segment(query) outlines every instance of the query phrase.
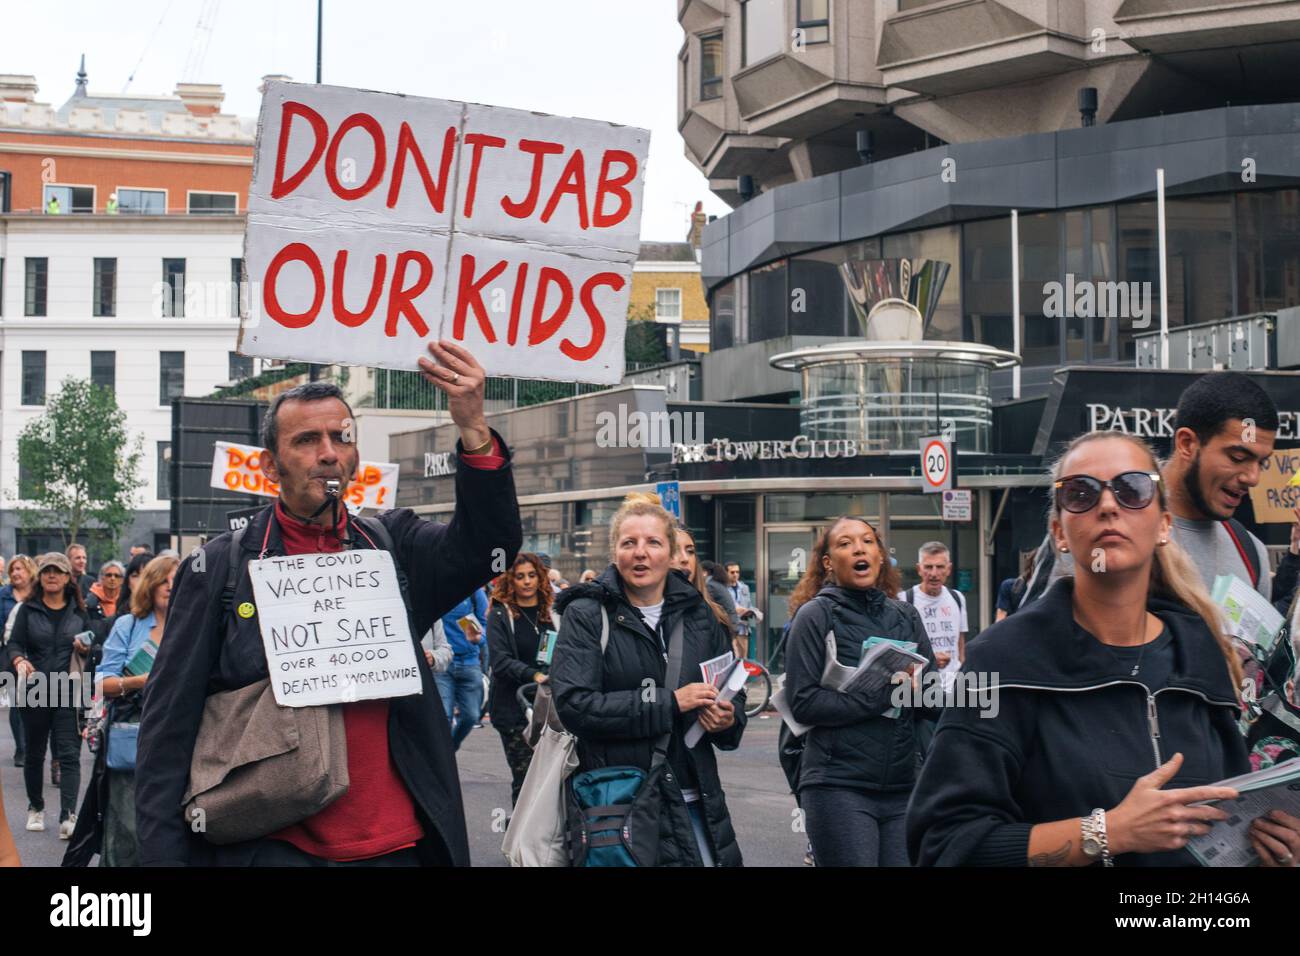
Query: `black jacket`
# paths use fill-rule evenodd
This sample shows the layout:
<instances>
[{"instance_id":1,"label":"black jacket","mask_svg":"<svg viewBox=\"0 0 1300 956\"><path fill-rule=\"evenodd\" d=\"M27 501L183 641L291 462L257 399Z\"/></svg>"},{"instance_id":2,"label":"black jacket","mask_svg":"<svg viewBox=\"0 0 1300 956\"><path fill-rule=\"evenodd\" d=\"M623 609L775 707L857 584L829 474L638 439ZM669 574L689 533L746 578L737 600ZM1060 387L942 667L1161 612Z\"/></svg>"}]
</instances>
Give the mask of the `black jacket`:
<instances>
[{"instance_id":1,"label":"black jacket","mask_svg":"<svg viewBox=\"0 0 1300 956\"><path fill-rule=\"evenodd\" d=\"M415 804L425 836L416 846L425 864L470 864L460 788L447 722L418 640L434 621L493 576L494 550L503 549L507 567L520 547L522 534L508 450L506 465L495 471L475 469L460 461L455 479L456 509L449 525L424 521L407 508L386 512L378 517L393 538L395 559L409 581L411 633L422 678L423 695L393 698L388 723L390 755ZM204 546L201 574L191 557L182 562L174 582L165 634L144 692L144 709L138 745L135 804L142 865L209 863L209 847L184 824L181 803L206 698L211 693L243 687L268 677L268 666L256 616L242 619L233 609L254 600L249 574L241 574L230 607L223 607L222 594L227 577L231 536L226 532ZM251 518L241 544L250 559L258 556L270 522L267 555L284 554L273 505ZM353 534L353 547L370 548L364 536Z\"/></svg>"},{"instance_id":2,"label":"black jacket","mask_svg":"<svg viewBox=\"0 0 1300 956\"><path fill-rule=\"evenodd\" d=\"M514 619L512 631L508 608L501 604L493 603L488 616L487 637L492 672L491 720L494 727L505 730L520 728L526 725L524 711L520 708L516 695L519 687L532 683L535 674L545 669L535 663L539 637L530 620L522 614ZM548 623L539 620L539 628L546 630Z\"/></svg>"},{"instance_id":3,"label":"black jacket","mask_svg":"<svg viewBox=\"0 0 1300 956\"><path fill-rule=\"evenodd\" d=\"M946 708L909 807L907 822L910 855L917 865L1026 865L1032 825L1088 815L1094 808L1114 809L1139 779L1180 751L1185 761L1169 789L1208 785L1250 770L1238 722L1239 710L1230 674L1216 640L1200 617L1180 604L1153 598L1147 605L1171 633L1176 662L1166 687L1151 694L1119 659L1073 621L1071 577L1059 580L1040 598L988 629L969 648L963 671L990 675L997 715L983 718L977 708ZM1117 865L1195 865L1187 851L1119 855Z\"/></svg>"},{"instance_id":4,"label":"black jacket","mask_svg":"<svg viewBox=\"0 0 1300 956\"><path fill-rule=\"evenodd\" d=\"M799 771L798 787L823 786L893 792L910 790L915 778L917 757L914 722L920 708L904 706L897 718L883 716L891 707L892 684L873 695L863 691L846 693L823 688L820 683L826 656L825 636L830 629L835 633L838 663L854 667L860 659L864 640L873 636L912 641L927 660L926 671L935 667L933 653L919 613L913 606L887 597L880 589L858 590L827 586L797 611L787 644L785 691L795 720L815 728L807 734Z\"/></svg>"},{"instance_id":5,"label":"black jacket","mask_svg":"<svg viewBox=\"0 0 1300 956\"><path fill-rule=\"evenodd\" d=\"M563 617L550 674L559 719L578 739L579 772L601 767L632 766L650 770L654 740L671 731L668 760L673 779L664 786L659 866L699 866L702 862L680 787L698 787L717 866L739 866L743 863L718 774L714 749L736 750L745 726L743 690L734 700L736 722L725 731L707 735L688 751L682 738L696 718L678 711L673 688L665 692L666 660L657 637L648 630L624 593L616 568L612 565L595 581L573 587L559 594L556 607ZM731 651L730 638L693 585L680 572L668 572L661 629L667 642L677 619L685 617L679 687L702 681L700 663ZM600 605L607 609L610 639L602 661ZM647 680L655 682L648 694Z\"/></svg>"},{"instance_id":6,"label":"black jacket","mask_svg":"<svg viewBox=\"0 0 1300 956\"><path fill-rule=\"evenodd\" d=\"M54 622L56 612L51 611L40 597L34 596L19 607L7 652L10 665L17 657L23 657L39 672L49 675L69 673L74 651L73 645L75 636L88 630L89 625L83 612L73 604L69 604L63 614L61 624L56 631Z\"/></svg>"}]
</instances>

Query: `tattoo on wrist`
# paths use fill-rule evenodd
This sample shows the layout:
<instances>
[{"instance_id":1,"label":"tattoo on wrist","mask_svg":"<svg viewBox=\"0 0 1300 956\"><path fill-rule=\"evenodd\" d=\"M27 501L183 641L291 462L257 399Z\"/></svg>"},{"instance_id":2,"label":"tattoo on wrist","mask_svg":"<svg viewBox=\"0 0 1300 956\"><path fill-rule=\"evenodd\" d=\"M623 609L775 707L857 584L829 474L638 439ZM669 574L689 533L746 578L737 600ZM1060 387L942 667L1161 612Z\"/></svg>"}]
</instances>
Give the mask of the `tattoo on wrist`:
<instances>
[{"instance_id":1,"label":"tattoo on wrist","mask_svg":"<svg viewBox=\"0 0 1300 956\"><path fill-rule=\"evenodd\" d=\"M1072 846L1072 841L1066 841L1061 847L1054 851L1045 852L1029 856L1028 865L1032 867L1043 867L1064 866L1069 858Z\"/></svg>"}]
</instances>

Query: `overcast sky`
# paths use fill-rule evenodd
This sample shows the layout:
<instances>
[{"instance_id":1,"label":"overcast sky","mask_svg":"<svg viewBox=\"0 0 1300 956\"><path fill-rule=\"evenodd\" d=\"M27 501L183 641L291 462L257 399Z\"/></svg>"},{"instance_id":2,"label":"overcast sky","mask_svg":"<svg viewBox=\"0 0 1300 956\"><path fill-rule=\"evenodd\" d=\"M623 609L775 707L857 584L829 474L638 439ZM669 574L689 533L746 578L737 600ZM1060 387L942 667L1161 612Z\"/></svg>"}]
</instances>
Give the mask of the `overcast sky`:
<instances>
[{"instance_id":1,"label":"overcast sky","mask_svg":"<svg viewBox=\"0 0 1300 956\"><path fill-rule=\"evenodd\" d=\"M707 213L724 214L728 207L709 193L705 179L685 157L677 126L676 55L683 38L670 0L325 0L323 79L326 83L527 109L618 122L652 130L641 238L676 241L685 238L690 208L703 199ZM221 83L225 93L224 111L255 118L261 101L257 89L261 76L279 72L301 82L315 77L315 0L128 0L124 2L45 0L38 3L8 3L0 35L0 73L36 75L40 100L59 107L72 92L80 55L86 53L90 92L120 93L131 76L129 92L170 95L179 81ZM201 69L184 75L204 33L196 28L203 10L215 10Z\"/></svg>"}]
</instances>

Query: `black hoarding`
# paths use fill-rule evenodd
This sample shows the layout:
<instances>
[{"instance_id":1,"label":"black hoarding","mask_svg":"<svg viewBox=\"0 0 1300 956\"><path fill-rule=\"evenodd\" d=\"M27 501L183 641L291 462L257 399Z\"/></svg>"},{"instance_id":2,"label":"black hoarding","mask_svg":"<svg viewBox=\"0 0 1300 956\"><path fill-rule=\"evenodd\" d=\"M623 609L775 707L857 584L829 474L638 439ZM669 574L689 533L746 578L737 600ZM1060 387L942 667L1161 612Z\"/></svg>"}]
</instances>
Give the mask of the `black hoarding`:
<instances>
[{"instance_id":1,"label":"black hoarding","mask_svg":"<svg viewBox=\"0 0 1300 956\"><path fill-rule=\"evenodd\" d=\"M223 441L260 446L259 429L267 404L259 401L181 398L172 401L171 528L173 535L203 535L214 537L229 529L228 514L233 511L263 506L271 500L265 497L210 488L215 441Z\"/></svg>"}]
</instances>

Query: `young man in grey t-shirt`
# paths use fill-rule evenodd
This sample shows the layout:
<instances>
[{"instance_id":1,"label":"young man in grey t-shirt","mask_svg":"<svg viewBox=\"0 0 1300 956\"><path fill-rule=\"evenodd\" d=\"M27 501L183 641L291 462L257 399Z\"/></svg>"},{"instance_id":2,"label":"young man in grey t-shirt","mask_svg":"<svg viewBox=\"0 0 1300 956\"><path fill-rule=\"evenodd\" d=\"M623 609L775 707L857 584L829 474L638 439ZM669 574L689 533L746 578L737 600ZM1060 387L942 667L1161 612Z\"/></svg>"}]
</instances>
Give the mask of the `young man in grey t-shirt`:
<instances>
[{"instance_id":1,"label":"young man in grey t-shirt","mask_svg":"<svg viewBox=\"0 0 1300 956\"><path fill-rule=\"evenodd\" d=\"M1230 522L1237 508L1260 479L1261 462L1272 453L1279 421L1276 407L1267 393L1248 377L1238 372L1207 372L1181 395L1175 417L1175 432L1170 455L1160 472L1174 520L1171 536L1196 564L1208 591L1219 574L1232 574L1255 587L1266 599L1272 600L1268 555L1265 545L1239 523ZM1072 556L1055 552L1049 535L1039 549L1024 601L1036 600L1056 579L1073 573ZM1248 558L1253 550L1257 575Z\"/></svg>"}]
</instances>

